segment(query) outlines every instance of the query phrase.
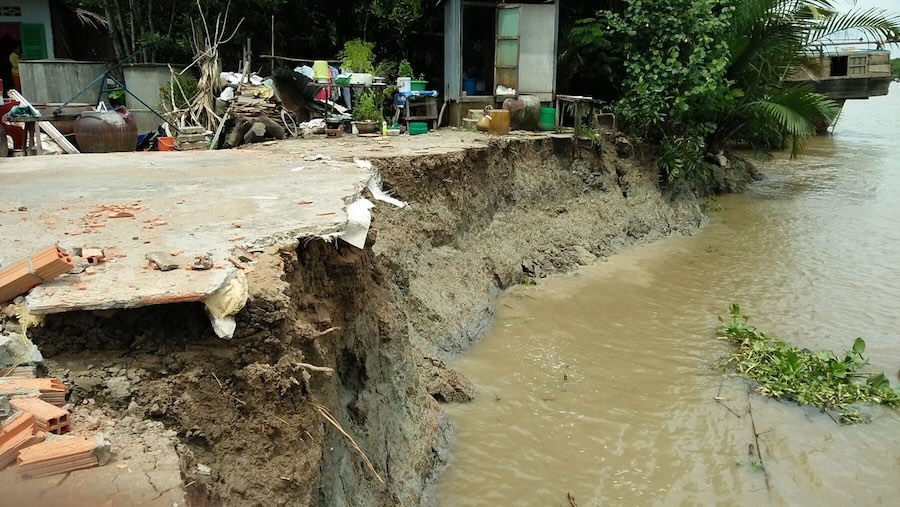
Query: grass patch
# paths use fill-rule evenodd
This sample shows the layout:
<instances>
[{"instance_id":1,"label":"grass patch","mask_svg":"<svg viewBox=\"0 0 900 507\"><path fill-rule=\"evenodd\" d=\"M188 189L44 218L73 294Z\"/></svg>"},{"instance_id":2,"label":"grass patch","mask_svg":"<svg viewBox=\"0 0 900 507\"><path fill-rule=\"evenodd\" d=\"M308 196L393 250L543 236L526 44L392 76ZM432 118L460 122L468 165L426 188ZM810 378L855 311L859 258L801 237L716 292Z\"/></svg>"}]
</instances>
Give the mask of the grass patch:
<instances>
[{"instance_id":1,"label":"grass patch","mask_svg":"<svg viewBox=\"0 0 900 507\"><path fill-rule=\"evenodd\" d=\"M797 348L771 338L763 332L748 324L749 318L743 315L739 306L734 304L729 307L730 320L718 317L723 326L718 330L719 337L735 344L736 348L726 360L726 364L756 382L758 393L777 399L793 401L803 405L812 405L824 411L838 410L841 424L854 424L863 420L858 410L851 409L852 405L867 403L879 404L894 408L900 406L900 394L893 389L883 372L867 372L862 370L869 362L864 358L865 342L862 338L856 338L850 350L840 357L829 351L813 351Z\"/></svg>"}]
</instances>

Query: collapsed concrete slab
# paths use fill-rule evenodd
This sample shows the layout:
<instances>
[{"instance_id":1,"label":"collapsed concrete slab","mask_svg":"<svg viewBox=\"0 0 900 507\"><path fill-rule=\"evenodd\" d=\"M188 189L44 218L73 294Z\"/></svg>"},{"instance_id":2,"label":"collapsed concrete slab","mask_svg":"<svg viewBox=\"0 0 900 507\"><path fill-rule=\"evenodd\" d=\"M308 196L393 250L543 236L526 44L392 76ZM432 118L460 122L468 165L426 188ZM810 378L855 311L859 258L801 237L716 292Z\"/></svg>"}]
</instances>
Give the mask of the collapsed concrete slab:
<instances>
[{"instance_id":1,"label":"collapsed concrete slab","mask_svg":"<svg viewBox=\"0 0 900 507\"><path fill-rule=\"evenodd\" d=\"M26 298L28 310L35 315L70 311L127 308L169 303L202 301L227 284L239 268L228 260L236 246L252 250L294 241L299 237L336 237L348 225L347 206L357 200L372 174L352 163L329 160L304 160L296 155L234 150L218 152L143 153L84 155L76 157L41 157L10 159L0 169L0 230L6 239L0 246L0 263L9 263L54 242L73 255L84 249L101 249L105 259L77 266L73 272L34 288ZM151 267L147 260L148 253L182 251L184 257L204 261L165 272Z\"/></svg>"}]
</instances>

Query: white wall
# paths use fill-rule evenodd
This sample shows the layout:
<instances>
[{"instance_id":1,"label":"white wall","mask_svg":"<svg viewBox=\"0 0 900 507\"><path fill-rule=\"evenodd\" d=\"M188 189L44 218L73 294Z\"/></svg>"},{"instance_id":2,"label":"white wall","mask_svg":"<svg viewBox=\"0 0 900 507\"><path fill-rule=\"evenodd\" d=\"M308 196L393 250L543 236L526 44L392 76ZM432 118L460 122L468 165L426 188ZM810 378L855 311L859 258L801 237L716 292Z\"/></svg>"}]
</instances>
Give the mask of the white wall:
<instances>
[{"instance_id":1,"label":"white wall","mask_svg":"<svg viewBox=\"0 0 900 507\"><path fill-rule=\"evenodd\" d=\"M17 6L21 7L22 17L16 17L0 16L0 23L39 23L44 25L48 58L54 58L54 51L52 31L51 14L49 4L49 0L0 0L0 6Z\"/></svg>"}]
</instances>

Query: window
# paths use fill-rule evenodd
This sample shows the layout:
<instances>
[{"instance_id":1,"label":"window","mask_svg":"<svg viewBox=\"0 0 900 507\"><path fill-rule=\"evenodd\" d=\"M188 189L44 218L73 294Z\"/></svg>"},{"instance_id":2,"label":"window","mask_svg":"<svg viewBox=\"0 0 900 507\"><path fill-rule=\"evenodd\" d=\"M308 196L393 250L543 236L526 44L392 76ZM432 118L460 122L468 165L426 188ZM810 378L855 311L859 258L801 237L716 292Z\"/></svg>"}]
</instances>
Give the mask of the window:
<instances>
[{"instance_id":1,"label":"window","mask_svg":"<svg viewBox=\"0 0 900 507\"><path fill-rule=\"evenodd\" d=\"M497 32L495 66L495 85L501 85L511 88L518 88L519 46L519 17L520 11L518 7L501 7L497 13Z\"/></svg>"},{"instance_id":2,"label":"window","mask_svg":"<svg viewBox=\"0 0 900 507\"><path fill-rule=\"evenodd\" d=\"M22 17L21 6L0 6L0 17Z\"/></svg>"},{"instance_id":3,"label":"window","mask_svg":"<svg viewBox=\"0 0 900 507\"><path fill-rule=\"evenodd\" d=\"M868 69L868 56L850 56L848 63L848 75L862 75L867 73Z\"/></svg>"}]
</instances>

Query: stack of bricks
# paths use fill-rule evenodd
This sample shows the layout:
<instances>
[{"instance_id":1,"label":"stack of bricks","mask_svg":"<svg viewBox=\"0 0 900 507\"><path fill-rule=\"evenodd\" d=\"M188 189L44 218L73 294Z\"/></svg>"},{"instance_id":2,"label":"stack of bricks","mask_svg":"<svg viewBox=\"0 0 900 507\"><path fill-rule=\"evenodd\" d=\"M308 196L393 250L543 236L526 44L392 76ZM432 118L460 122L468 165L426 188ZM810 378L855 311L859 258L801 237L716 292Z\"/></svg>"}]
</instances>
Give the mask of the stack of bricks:
<instances>
[{"instance_id":1,"label":"stack of bricks","mask_svg":"<svg viewBox=\"0 0 900 507\"><path fill-rule=\"evenodd\" d=\"M21 450L18 454L17 463L21 475L28 477L41 477L99 466L99 460L94 451L97 446L95 441L87 438L73 438L64 440L48 440Z\"/></svg>"},{"instance_id":2,"label":"stack of bricks","mask_svg":"<svg viewBox=\"0 0 900 507\"><path fill-rule=\"evenodd\" d=\"M26 293L43 282L51 280L71 270L74 266L70 255L53 245L38 252L28 258L15 263L0 271L0 303L4 303L18 296Z\"/></svg>"},{"instance_id":3,"label":"stack of bricks","mask_svg":"<svg viewBox=\"0 0 900 507\"><path fill-rule=\"evenodd\" d=\"M209 144L206 138L207 136L206 129L202 127L181 127L175 141L175 148L180 151L207 149Z\"/></svg>"},{"instance_id":4,"label":"stack of bricks","mask_svg":"<svg viewBox=\"0 0 900 507\"><path fill-rule=\"evenodd\" d=\"M59 379L53 378L28 378L0 377L0 396L6 396L10 398L14 396L30 395L32 394L49 404L61 407L65 404L65 399L67 391L66 387Z\"/></svg>"},{"instance_id":5,"label":"stack of bricks","mask_svg":"<svg viewBox=\"0 0 900 507\"><path fill-rule=\"evenodd\" d=\"M4 468L15 461L20 450L41 442L45 439L47 434L39 430L36 426L34 416L26 412L20 412L13 415L0 425L0 471Z\"/></svg>"},{"instance_id":6,"label":"stack of bricks","mask_svg":"<svg viewBox=\"0 0 900 507\"><path fill-rule=\"evenodd\" d=\"M71 431L71 414L58 406L64 404L66 388L56 379L24 379L0 378L0 395L9 396L8 406L15 412L0 425L0 470L16 462L20 473L24 477L40 477L94 467L101 464L101 456L107 457L110 443L99 437L91 439L66 434Z\"/></svg>"}]
</instances>

